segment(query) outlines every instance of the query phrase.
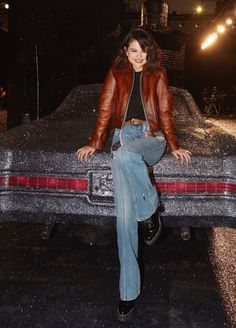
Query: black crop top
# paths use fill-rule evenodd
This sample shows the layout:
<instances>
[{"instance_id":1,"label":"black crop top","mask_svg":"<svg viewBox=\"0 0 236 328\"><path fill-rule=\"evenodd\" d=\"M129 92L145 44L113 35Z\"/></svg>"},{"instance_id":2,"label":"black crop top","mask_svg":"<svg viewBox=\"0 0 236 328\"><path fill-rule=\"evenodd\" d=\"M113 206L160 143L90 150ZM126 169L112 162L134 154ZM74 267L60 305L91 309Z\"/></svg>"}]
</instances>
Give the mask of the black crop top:
<instances>
[{"instance_id":1,"label":"black crop top","mask_svg":"<svg viewBox=\"0 0 236 328\"><path fill-rule=\"evenodd\" d=\"M143 107L141 99L140 90L140 80L141 72L135 72L135 77L134 84L127 112L126 121L130 120L133 118L139 119L141 120L145 120L145 116Z\"/></svg>"}]
</instances>

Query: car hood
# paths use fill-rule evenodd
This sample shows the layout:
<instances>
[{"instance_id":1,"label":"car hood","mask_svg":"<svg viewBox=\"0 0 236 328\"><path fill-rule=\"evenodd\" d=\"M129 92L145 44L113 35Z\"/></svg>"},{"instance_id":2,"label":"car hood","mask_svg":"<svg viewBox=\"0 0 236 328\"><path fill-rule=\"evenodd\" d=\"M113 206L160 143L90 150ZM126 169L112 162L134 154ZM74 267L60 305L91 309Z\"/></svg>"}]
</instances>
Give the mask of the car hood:
<instances>
[{"instance_id":1,"label":"car hood","mask_svg":"<svg viewBox=\"0 0 236 328\"><path fill-rule=\"evenodd\" d=\"M14 168L19 171L29 168L31 171L43 169L49 171L58 170L76 172L78 168L82 169L86 167L76 160L76 150L86 144L96 119L97 111L97 104L101 88L100 84L88 85L78 86L73 89L54 113L37 121L33 121L9 130L1 134L0 148L1 156L0 162L1 170L5 170ZM223 158L234 156L236 151L236 138L231 134L226 132L223 128L224 122L217 121L217 125L206 119L200 112L195 102L190 94L187 90L178 88L171 87L170 89L173 95L173 114L177 132L177 136L180 146L191 151L196 163L197 159L207 158L207 166L209 166L209 157L216 163L216 159L221 162ZM89 163L89 167L105 166L110 165L110 140L112 133L112 129L110 129L107 145L104 151L98 151ZM174 161L167 152L162 161L164 170L167 170L166 166L169 161L173 167ZM179 170L182 170L179 164ZM198 168L201 169L202 165Z\"/></svg>"}]
</instances>

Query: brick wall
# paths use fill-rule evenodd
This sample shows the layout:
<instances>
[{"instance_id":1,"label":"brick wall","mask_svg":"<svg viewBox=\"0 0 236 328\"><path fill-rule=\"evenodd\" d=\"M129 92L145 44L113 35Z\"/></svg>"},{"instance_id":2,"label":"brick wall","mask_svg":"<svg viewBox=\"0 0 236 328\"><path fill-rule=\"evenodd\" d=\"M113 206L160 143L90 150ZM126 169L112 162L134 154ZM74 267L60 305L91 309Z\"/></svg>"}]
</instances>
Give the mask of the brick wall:
<instances>
[{"instance_id":1,"label":"brick wall","mask_svg":"<svg viewBox=\"0 0 236 328\"><path fill-rule=\"evenodd\" d=\"M185 45L183 45L180 50L181 51L167 50L162 50L163 55L162 60L162 66L163 66L167 69L169 69L183 72L184 71L185 53Z\"/></svg>"}]
</instances>

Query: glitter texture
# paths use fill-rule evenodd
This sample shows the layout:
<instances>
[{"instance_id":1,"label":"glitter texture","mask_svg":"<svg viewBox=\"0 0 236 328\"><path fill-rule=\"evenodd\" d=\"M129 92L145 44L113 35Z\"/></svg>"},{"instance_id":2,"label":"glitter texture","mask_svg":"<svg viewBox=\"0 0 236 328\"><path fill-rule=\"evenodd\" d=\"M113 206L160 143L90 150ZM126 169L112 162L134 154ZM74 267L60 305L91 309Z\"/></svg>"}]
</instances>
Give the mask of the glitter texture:
<instances>
[{"instance_id":1,"label":"glitter texture","mask_svg":"<svg viewBox=\"0 0 236 328\"><path fill-rule=\"evenodd\" d=\"M0 177L17 176L30 177L32 184L35 177L47 177L50 190L33 190L23 190L19 187L1 184L0 189L0 220L15 221L43 221L105 223L114 218L113 191L111 169L110 140L112 133L111 128L106 148L102 151L98 151L86 164L78 162L76 155L76 150L86 144L96 119L98 98L101 90L101 84L76 86L54 113L37 121L33 121L7 131L1 134L0 149ZM179 142L181 147L190 150L193 154L191 165L181 165L168 151L154 168L154 175L157 183L171 187L161 189L161 200L163 204L163 216L165 225L216 226L236 227L235 215L236 211L235 193L234 189L236 172L235 164L236 156L236 138L231 132L236 124L234 120L220 121L214 122L204 117L198 109L192 97L187 90L171 87L174 101L173 112ZM86 179L88 183L88 192L82 193L77 192L72 188L55 188L55 179ZM185 182L192 183L199 187L194 194L188 187L182 192L170 192L174 182L178 183L176 191L181 189ZM220 186L230 186L230 194L227 190L220 192L205 187L215 185Z\"/></svg>"},{"instance_id":2,"label":"glitter texture","mask_svg":"<svg viewBox=\"0 0 236 328\"><path fill-rule=\"evenodd\" d=\"M220 288L221 294L225 308L232 326L232 328L236 327L236 246L236 229L224 228L213 228L210 240L211 241L210 254L211 260L216 277Z\"/></svg>"}]
</instances>

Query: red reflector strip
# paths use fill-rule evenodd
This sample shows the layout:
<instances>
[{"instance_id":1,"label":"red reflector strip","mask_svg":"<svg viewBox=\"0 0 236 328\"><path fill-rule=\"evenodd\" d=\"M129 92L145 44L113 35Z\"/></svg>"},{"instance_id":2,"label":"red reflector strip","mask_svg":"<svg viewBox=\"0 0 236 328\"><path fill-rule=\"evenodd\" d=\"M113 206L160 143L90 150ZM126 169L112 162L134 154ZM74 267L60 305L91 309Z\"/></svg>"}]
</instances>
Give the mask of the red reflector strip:
<instances>
[{"instance_id":1,"label":"red reflector strip","mask_svg":"<svg viewBox=\"0 0 236 328\"><path fill-rule=\"evenodd\" d=\"M235 183L223 182L156 182L156 187L159 192L166 193L235 193L236 191L236 185Z\"/></svg>"},{"instance_id":2,"label":"red reflector strip","mask_svg":"<svg viewBox=\"0 0 236 328\"><path fill-rule=\"evenodd\" d=\"M0 176L0 186L9 187L33 188L37 188L50 190L60 189L58 190L81 191L88 191L88 178L67 178L49 177L21 176ZM201 181L192 181L190 182L157 182L156 185L157 190L162 193L172 194L173 193L179 194L186 193L236 193L236 184L231 182Z\"/></svg>"},{"instance_id":3,"label":"red reflector strip","mask_svg":"<svg viewBox=\"0 0 236 328\"><path fill-rule=\"evenodd\" d=\"M0 176L0 186L2 186L9 187L7 186L15 187L30 188L53 189L71 190L80 191L87 191L88 189L88 179L86 178L68 178L46 177L41 177L19 176Z\"/></svg>"}]
</instances>

